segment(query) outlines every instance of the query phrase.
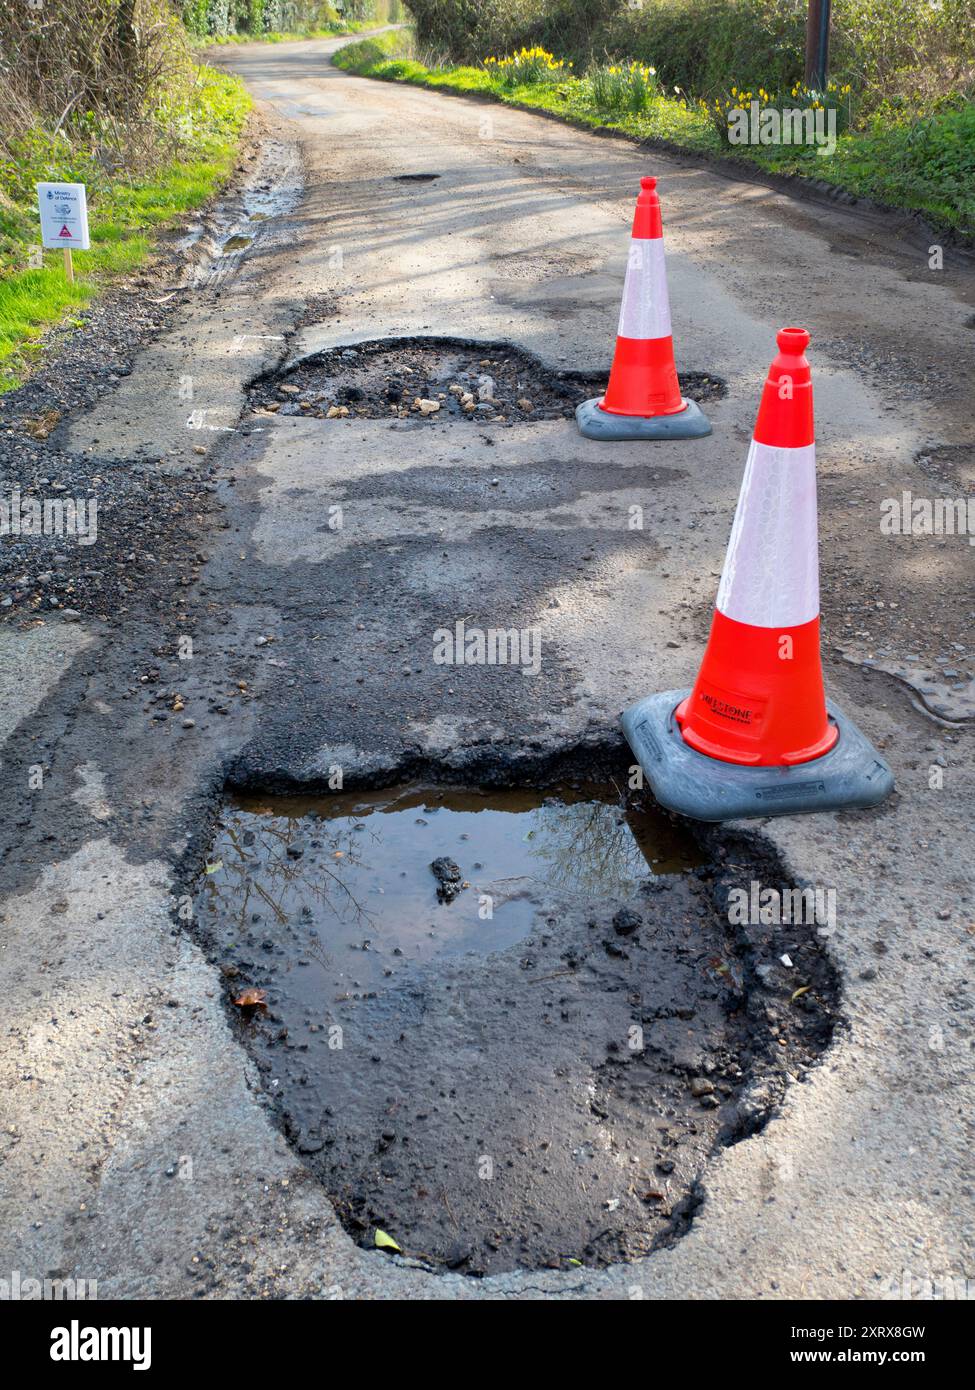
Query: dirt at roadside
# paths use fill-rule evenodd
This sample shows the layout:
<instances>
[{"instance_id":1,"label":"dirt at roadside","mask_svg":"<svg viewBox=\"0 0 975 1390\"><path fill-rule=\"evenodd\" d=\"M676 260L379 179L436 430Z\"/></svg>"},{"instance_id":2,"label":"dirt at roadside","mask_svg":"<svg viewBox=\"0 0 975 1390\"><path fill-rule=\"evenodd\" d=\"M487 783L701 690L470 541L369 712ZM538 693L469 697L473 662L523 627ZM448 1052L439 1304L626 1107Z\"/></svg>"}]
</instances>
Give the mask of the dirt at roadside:
<instances>
[{"instance_id":1,"label":"dirt at roadside","mask_svg":"<svg viewBox=\"0 0 975 1390\"><path fill-rule=\"evenodd\" d=\"M4 536L0 549L0 620L28 627L55 615L73 622L84 616L119 624L149 613L155 623L183 627L200 608L194 587L208 558L216 517L216 464L200 444L193 464L178 474L160 474L153 461L117 460L65 448L66 426L121 388L141 350L170 327L191 296L201 293L189 283L203 253L187 232L207 209L160 233L153 257L139 270L98 296L89 309L79 312L80 326L51 329L45 337L41 363L22 386L0 397L0 502L21 514L23 530ZM232 201L259 169L272 127L257 111L248 120L235 173L210 208ZM41 517L42 532L27 531L32 513ZM71 524L65 513L70 505L77 520Z\"/></svg>"}]
</instances>

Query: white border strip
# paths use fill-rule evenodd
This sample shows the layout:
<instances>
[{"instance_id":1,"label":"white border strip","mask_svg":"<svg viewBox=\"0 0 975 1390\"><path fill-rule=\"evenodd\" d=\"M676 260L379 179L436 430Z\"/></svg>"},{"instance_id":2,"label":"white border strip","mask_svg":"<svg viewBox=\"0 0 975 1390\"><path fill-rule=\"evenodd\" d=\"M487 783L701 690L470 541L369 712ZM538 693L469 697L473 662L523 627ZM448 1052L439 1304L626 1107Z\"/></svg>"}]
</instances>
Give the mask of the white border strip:
<instances>
[{"instance_id":1,"label":"white border strip","mask_svg":"<svg viewBox=\"0 0 975 1390\"><path fill-rule=\"evenodd\" d=\"M815 461L815 444L794 448L769 446L753 440L749 451L717 599L717 608L728 618L748 625L774 628L799 626L819 616L818 537Z\"/></svg>"},{"instance_id":2,"label":"white border strip","mask_svg":"<svg viewBox=\"0 0 975 1390\"><path fill-rule=\"evenodd\" d=\"M663 240L632 238L630 245L618 330L619 336L634 339L656 339L668 337L672 334Z\"/></svg>"}]
</instances>

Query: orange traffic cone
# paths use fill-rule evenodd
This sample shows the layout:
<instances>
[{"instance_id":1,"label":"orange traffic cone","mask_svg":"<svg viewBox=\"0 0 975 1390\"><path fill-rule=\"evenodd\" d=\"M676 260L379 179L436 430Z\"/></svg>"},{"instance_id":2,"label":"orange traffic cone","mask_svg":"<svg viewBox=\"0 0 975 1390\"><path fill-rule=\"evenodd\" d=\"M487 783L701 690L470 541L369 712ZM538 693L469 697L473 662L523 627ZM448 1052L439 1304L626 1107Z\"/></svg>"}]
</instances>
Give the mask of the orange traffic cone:
<instances>
[{"instance_id":1,"label":"orange traffic cone","mask_svg":"<svg viewBox=\"0 0 975 1390\"><path fill-rule=\"evenodd\" d=\"M682 397L675 366L659 198L656 192L656 178L642 178L635 214L614 358L605 396L584 402L575 411L581 434L603 440L693 438L711 434L710 424L698 406Z\"/></svg>"},{"instance_id":2,"label":"orange traffic cone","mask_svg":"<svg viewBox=\"0 0 975 1390\"><path fill-rule=\"evenodd\" d=\"M884 799L893 786L892 773L857 728L825 699L820 658L817 518L812 383L805 352L810 336L804 329L785 328L776 336L779 349L764 388L720 584L708 646L693 690L648 697L623 713L624 729L659 802L703 821L869 805Z\"/></svg>"}]
</instances>

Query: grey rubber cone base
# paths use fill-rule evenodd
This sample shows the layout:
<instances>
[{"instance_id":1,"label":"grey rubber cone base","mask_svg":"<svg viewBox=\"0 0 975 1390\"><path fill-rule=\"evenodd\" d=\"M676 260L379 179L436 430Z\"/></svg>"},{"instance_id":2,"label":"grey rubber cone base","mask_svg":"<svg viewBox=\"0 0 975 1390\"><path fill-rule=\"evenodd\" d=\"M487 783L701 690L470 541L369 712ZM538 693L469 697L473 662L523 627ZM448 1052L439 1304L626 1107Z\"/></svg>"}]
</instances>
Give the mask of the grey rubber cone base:
<instances>
[{"instance_id":1,"label":"grey rubber cone base","mask_svg":"<svg viewBox=\"0 0 975 1390\"><path fill-rule=\"evenodd\" d=\"M646 776L656 799L666 808L701 821L721 821L744 817L761 817L876 805L890 793L894 786L891 770L852 721L828 701L828 714L840 731L835 747L818 759L789 767L747 767L715 760L695 751L684 742L674 714L689 690L653 694L623 711L622 722L626 737Z\"/></svg>"},{"instance_id":2,"label":"grey rubber cone base","mask_svg":"<svg viewBox=\"0 0 975 1390\"><path fill-rule=\"evenodd\" d=\"M687 400L686 409L677 414L648 417L615 415L601 410L598 398L582 402L576 409L577 424L582 435L589 438L606 441L643 440L672 440L704 437L712 433L710 422L695 402Z\"/></svg>"}]
</instances>

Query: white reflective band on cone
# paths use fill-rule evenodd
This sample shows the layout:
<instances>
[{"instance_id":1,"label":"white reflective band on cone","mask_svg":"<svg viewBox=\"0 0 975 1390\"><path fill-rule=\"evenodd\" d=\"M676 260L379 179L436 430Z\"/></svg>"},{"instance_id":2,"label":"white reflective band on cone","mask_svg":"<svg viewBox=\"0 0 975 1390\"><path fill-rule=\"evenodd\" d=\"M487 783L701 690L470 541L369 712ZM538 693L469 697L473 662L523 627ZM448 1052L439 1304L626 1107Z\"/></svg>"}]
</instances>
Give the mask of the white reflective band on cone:
<instances>
[{"instance_id":1,"label":"white reflective band on cone","mask_svg":"<svg viewBox=\"0 0 975 1390\"><path fill-rule=\"evenodd\" d=\"M648 239L632 238L631 242L620 315L618 336L633 339L657 339L672 336L663 242L662 238Z\"/></svg>"},{"instance_id":2,"label":"white reflective band on cone","mask_svg":"<svg viewBox=\"0 0 975 1390\"><path fill-rule=\"evenodd\" d=\"M818 554L815 444L794 448L769 446L752 440L717 598L717 607L726 617L748 625L774 628L799 626L819 616Z\"/></svg>"}]
</instances>

